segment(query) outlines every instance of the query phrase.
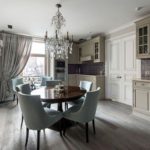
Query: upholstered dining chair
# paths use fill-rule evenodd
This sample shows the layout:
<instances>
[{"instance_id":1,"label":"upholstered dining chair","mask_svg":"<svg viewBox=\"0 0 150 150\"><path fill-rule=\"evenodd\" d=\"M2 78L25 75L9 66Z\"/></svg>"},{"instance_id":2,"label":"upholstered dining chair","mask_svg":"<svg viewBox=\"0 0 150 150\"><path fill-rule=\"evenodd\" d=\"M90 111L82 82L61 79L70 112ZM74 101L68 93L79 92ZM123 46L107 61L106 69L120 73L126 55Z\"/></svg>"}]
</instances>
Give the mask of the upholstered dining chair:
<instances>
[{"instance_id":1,"label":"upholstered dining chair","mask_svg":"<svg viewBox=\"0 0 150 150\"><path fill-rule=\"evenodd\" d=\"M91 91L92 87L92 82L90 81L80 81L79 87L82 89L86 90L86 92L87 92ZM69 109L68 108L68 104L71 105L75 105L83 103L83 102L85 98L85 96L81 97L81 98L71 102L66 102L65 105L65 110Z\"/></svg>"},{"instance_id":2,"label":"upholstered dining chair","mask_svg":"<svg viewBox=\"0 0 150 150\"><path fill-rule=\"evenodd\" d=\"M16 86L17 93L18 92L20 92L24 94L29 94L27 95L31 94L31 88L29 84L23 84ZM23 113L22 115L21 123L20 127L22 128L23 120Z\"/></svg>"},{"instance_id":3,"label":"upholstered dining chair","mask_svg":"<svg viewBox=\"0 0 150 150\"><path fill-rule=\"evenodd\" d=\"M57 85L61 84L63 82L60 80L49 80L51 81L46 81L46 86L49 87L55 87ZM50 105L52 104L48 103L45 102L46 107L50 108L52 106ZM58 103L58 105L59 105L59 104Z\"/></svg>"},{"instance_id":4,"label":"upholstered dining chair","mask_svg":"<svg viewBox=\"0 0 150 150\"><path fill-rule=\"evenodd\" d=\"M93 130L95 135L95 121L94 123L95 116L97 105L97 103L100 97L100 87L98 87L97 90L88 92L86 93L84 102L81 104L73 106L70 108L65 112L64 113L64 118L80 123L85 123L86 131L86 142L90 141L89 140L88 135L88 124L91 120L93 124Z\"/></svg>"},{"instance_id":5,"label":"upholstered dining chair","mask_svg":"<svg viewBox=\"0 0 150 150\"><path fill-rule=\"evenodd\" d=\"M23 84L23 78L19 78L17 77L15 78L14 78L10 81L12 81L12 88L14 93L13 98L14 101L16 97L17 100L17 104L18 104L18 100L16 88L18 85Z\"/></svg>"},{"instance_id":6,"label":"upholstered dining chair","mask_svg":"<svg viewBox=\"0 0 150 150\"><path fill-rule=\"evenodd\" d=\"M51 81L52 79L52 77L48 76L44 76L42 77L41 78L41 86L46 86L46 81Z\"/></svg>"},{"instance_id":7,"label":"upholstered dining chair","mask_svg":"<svg viewBox=\"0 0 150 150\"><path fill-rule=\"evenodd\" d=\"M63 113L54 110L50 110L46 111L45 110L42 105L41 103L40 96L36 95L30 95L24 94L20 92L18 92L18 96L21 109L22 113L23 114L26 126L26 138L25 147L26 147L28 142L29 130L37 130L37 150L39 150L40 146L40 130L47 128L51 126L61 119L63 115L61 114Z\"/></svg>"},{"instance_id":8,"label":"upholstered dining chair","mask_svg":"<svg viewBox=\"0 0 150 150\"><path fill-rule=\"evenodd\" d=\"M31 90L32 91L29 83L25 83L27 84L21 84L17 86L16 85L16 89L19 93L20 90L23 94L31 94Z\"/></svg>"},{"instance_id":9,"label":"upholstered dining chair","mask_svg":"<svg viewBox=\"0 0 150 150\"><path fill-rule=\"evenodd\" d=\"M53 80L49 81L46 81L46 86L51 87L53 87L62 83L62 81L60 80Z\"/></svg>"},{"instance_id":10,"label":"upholstered dining chair","mask_svg":"<svg viewBox=\"0 0 150 150\"><path fill-rule=\"evenodd\" d=\"M23 84L16 86L16 89L19 93L19 91L24 94L31 94L31 90L32 92L30 84L26 83L28 84ZM46 107L50 108L50 104L45 102L42 102L42 106L45 107ZM23 116L22 114L21 125L20 127L22 128L23 120Z\"/></svg>"}]
</instances>

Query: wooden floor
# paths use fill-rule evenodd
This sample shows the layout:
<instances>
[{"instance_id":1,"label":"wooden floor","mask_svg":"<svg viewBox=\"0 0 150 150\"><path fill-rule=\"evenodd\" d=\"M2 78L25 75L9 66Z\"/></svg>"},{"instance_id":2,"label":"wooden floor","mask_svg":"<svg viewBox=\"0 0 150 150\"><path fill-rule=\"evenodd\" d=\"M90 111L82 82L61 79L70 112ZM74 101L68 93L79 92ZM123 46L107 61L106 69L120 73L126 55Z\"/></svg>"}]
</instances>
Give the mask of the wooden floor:
<instances>
[{"instance_id":1,"label":"wooden floor","mask_svg":"<svg viewBox=\"0 0 150 150\"><path fill-rule=\"evenodd\" d=\"M45 132L41 131L41 147L40 145L41 150L45 150L49 149L54 150L150 150L150 122L132 115L132 111L130 107L126 105L114 102L108 101L100 101L98 107L95 120L96 126L96 135L94 135L92 130L92 126L90 124L89 138L90 142L87 144L85 141L85 133L82 126L78 126L70 128L66 132L66 136L62 138L58 132L53 131L49 129L46 129ZM22 150L26 148L24 148L25 138L25 123L22 129L20 129L21 114L20 109L13 101L12 103L0 105L0 150ZM36 131L31 131L29 136L29 140L27 148L28 150L32 150L36 149Z\"/></svg>"}]
</instances>

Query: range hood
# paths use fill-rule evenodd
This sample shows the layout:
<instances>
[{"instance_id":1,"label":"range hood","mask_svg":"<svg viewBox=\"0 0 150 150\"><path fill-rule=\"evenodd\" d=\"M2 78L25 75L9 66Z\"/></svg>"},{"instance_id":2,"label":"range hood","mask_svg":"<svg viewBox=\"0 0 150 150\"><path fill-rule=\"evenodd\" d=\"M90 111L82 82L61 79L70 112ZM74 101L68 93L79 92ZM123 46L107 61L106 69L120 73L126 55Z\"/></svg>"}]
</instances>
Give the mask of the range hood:
<instances>
[{"instance_id":1,"label":"range hood","mask_svg":"<svg viewBox=\"0 0 150 150\"><path fill-rule=\"evenodd\" d=\"M82 62L84 61L88 61L92 60L92 56L88 55L90 56L85 56L80 58L81 63Z\"/></svg>"}]
</instances>

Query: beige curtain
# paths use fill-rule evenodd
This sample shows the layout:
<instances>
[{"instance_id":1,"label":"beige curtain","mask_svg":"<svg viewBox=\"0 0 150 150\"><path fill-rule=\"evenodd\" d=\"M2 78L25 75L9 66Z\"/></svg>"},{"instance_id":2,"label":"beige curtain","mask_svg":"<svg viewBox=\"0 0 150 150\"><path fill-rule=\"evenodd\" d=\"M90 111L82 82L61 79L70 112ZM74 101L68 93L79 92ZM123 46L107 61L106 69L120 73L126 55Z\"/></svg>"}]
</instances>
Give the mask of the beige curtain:
<instances>
[{"instance_id":1,"label":"beige curtain","mask_svg":"<svg viewBox=\"0 0 150 150\"><path fill-rule=\"evenodd\" d=\"M30 37L6 33L1 33L3 42L3 46L1 56L1 76L0 95L0 102L5 100L6 96L9 94L10 90L10 82L12 78L14 78L20 74L24 68L27 62L30 55L32 43L32 38Z\"/></svg>"}]
</instances>

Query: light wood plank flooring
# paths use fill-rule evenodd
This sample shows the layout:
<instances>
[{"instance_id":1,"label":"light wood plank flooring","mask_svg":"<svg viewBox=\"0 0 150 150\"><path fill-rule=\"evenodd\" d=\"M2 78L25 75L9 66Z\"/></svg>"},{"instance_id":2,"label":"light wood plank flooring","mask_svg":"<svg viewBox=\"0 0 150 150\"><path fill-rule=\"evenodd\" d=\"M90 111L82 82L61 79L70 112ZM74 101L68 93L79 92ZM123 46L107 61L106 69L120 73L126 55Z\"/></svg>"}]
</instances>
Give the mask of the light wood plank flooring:
<instances>
[{"instance_id":1,"label":"light wood plank flooring","mask_svg":"<svg viewBox=\"0 0 150 150\"><path fill-rule=\"evenodd\" d=\"M85 133L82 126L76 126L71 128L66 131L66 137L60 137L59 133L46 128L45 132L41 131L41 139L40 150L47 150L49 149L54 150L150 150L150 122L132 115L132 110L129 106L122 104L114 102L108 101L100 101L98 105L95 122L96 128L96 135L93 134L92 126L90 123L89 129L89 141L88 145L85 141ZM0 150L22 150L26 148L24 148L25 138L25 124L23 124L23 128L21 130L20 128L21 114L20 109L14 101L12 103L0 105ZM30 150L36 150L36 131L30 131L28 144L27 149Z\"/></svg>"}]
</instances>

